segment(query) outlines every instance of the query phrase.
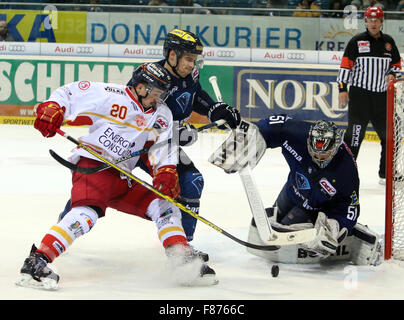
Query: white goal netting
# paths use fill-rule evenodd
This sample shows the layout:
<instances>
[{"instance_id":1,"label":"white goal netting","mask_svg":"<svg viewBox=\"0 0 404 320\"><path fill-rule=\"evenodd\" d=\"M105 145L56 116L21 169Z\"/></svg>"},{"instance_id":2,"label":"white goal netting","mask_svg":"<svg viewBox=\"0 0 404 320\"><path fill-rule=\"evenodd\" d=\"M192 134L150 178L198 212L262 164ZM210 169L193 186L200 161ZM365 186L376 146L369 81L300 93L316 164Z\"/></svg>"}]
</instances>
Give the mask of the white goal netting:
<instances>
[{"instance_id":1,"label":"white goal netting","mask_svg":"<svg viewBox=\"0 0 404 320\"><path fill-rule=\"evenodd\" d=\"M386 211L391 211L386 213L386 238L385 240L387 252L391 251L391 256L386 258L391 258L399 260L404 260L404 143L404 80L394 82L394 90L388 90L389 99L388 97L389 104L388 108L392 108L388 114L388 120L391 124L390 131L388 124L387 141L387 151L391 156L390 161L388 154L386 165L386 203L388 200L390 205L386 205Z\"/></svg>"}]
</instances>

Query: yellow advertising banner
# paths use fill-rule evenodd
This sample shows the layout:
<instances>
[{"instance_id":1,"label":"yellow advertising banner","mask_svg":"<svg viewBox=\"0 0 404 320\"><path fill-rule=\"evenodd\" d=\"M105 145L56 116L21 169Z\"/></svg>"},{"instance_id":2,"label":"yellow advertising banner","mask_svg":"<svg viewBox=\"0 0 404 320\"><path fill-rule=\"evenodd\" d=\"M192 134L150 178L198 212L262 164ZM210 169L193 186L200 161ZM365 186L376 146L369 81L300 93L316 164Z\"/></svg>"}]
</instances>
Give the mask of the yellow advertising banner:
<instances>
[{"instance_id":1,"label":"yellow advertising banner","mask_svg":"<svg viewBox=\"0 0 404 320\"><path fill-rule=\"evenodd\" d=\"M86 43L86 26L87 12L59 11L55 9L51 11L29 10L0 10L0 20L6 20L8 24L8 30L14 41L45 42L72 43Z\"/></svg>"}]
</instances>

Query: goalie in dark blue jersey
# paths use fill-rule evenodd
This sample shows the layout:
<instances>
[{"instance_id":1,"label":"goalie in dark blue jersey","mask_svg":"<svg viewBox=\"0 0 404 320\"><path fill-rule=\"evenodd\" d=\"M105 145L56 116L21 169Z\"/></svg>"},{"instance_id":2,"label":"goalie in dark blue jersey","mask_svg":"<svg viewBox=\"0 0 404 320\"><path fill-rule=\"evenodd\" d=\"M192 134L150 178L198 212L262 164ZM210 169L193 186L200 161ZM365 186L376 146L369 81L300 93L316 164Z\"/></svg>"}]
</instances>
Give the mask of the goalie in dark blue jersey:
<instances>
[{"instance_id":1,"label":"goalie in dark blue jersey","mask_svg":"<svg viewBox=\"0 0 404 320\"><path fill-rule=\"evenodd\" d=\"M276 262L291 263L314 263L326 260L349 260L358 265L377 264L380 257L379 235L357 222L360 213L358 172L356 163L349 149L343 141L343 132L334 122L321 120L314 123L296 120L284 115L275 115L249 125L248 131L256 131L254 143L247 141L234 143L237 135L237 129L211 158L212 162L228 172L240 171L246 165L255 166L268 148L281 148L284 157L290 169L287 179L273 206L265 210L273 230L286 232L312 228L316 228L316 236L309 243L281 246L278 250L266 252L248 248L248 252ZM249 230L249 242L260 244L266 242L260 236L255 219L253 217ZM229 145L229 140L234 147L231 153L239 155L230 159L228 151L223 160L223 145ZM250 149L253 143L254 153L244 149ZM240 126L244 126L245 121L242 121ZM249 132L245 137L252 136Z\"/></svg>"}]
</instances>

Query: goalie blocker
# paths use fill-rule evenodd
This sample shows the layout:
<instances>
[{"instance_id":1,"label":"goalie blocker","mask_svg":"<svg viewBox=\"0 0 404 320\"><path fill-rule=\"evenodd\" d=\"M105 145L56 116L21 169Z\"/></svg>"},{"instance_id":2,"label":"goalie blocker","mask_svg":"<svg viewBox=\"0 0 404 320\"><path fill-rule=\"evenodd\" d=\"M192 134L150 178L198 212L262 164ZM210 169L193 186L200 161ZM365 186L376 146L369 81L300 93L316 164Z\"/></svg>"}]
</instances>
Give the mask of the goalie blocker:
<instances>
[{"instance_id":1,"label":"goalie blocker","mask_svg":"<svg viewBox=\"0 0 404 320\"><path fill-rule=\"evenodd\" d=\"M226 140L209 158L209 162L223 169L227 173L232 173L240 171L243 168L248 165L252 169L255 167L264 154L267 147L265 142L257 127L253 124L243 120L237 129L234 129Z\"/></svg>"}]
</instances>

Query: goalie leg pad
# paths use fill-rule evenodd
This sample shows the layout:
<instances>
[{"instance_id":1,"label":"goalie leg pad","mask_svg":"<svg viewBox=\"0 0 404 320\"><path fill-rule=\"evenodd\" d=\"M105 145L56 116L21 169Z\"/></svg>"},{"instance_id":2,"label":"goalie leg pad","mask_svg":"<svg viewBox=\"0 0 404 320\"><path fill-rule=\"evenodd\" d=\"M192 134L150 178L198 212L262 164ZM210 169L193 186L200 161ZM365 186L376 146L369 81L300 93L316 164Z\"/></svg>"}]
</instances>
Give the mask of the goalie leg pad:
<instances>
[{"instance_id":1,"label":"goalie leg pad","mask_svg":"<svg viewBox=\"0 0 404 320\"><path fill-rule=\"evenodd\" d=\"M375 266L381 263L383 255L383 251L379 235L365 226L357 222L350 235L345 238L340 244L335 254L328 257L323 261L349 261L357 265L371 265Z\"/></svg>"},{"instance_id":2,"label":"goalie leg pad","mask_svg":"<svg viewBox=\"0 0 404 320\"><path fill-rule=\"evenodd\" d=\"M274 251L263 251L250 248L246 248L248 252L263 259L278 263L309 264L337 261L349 261L357 265L380 265L383 255L383 248L378 234L362 224L357 223L352 231L352 233L340 242L334 254L324 257L308 249L307 245L292 245L279 247L279 249ZM286 231L303 229L312 227L313 225L309 223L304 223L287 226L281 224L274 221L276 214L272 216L274 208L266 208L267 213L271 218L271 223L273 230L280 231ZM253 219L249 229L248 237L248 241L256 244L263 245Z\"/></svg>"},{"instance_id":3,"label":"goalie leg pad","mask_svg":"<svg viewBox=\"0 0 404 320\"><path fill-rule=\"evenodd\" d=\"M354 264L359 265L373 265L375 266L380 264L382 260L383 255L382 248L379 235L375 232L371 230L366 226L357 223L354 228L352 234L353 238L351 246L351 260Z\"/></svg>"}]
</instances>

